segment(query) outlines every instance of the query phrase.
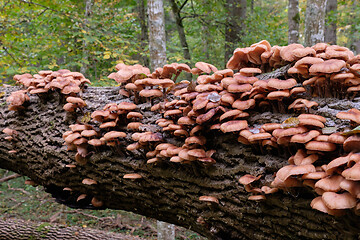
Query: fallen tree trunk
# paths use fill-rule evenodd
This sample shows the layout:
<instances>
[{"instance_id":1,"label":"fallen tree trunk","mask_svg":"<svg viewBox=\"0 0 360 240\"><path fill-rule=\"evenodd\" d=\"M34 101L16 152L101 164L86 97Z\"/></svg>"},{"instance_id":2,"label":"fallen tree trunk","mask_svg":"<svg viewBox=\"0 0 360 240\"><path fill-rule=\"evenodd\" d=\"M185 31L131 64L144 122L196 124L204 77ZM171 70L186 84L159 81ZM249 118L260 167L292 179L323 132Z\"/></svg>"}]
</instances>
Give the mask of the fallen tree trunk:
<instances>
[{"instance_id":1,"label":"fallen tree trunk","mask_svg":"<svg viewBox=\"0 0 360 240\"><path fill-rule=\"evenodd\" d=\"M36 223L29 221L25 221L17 219L0 219L0 238L5 240L36 239L52 239L67 240L65 239L74 240L98 240L102 239L125 240L140 240L142 239L137 237L131 236L127 236L123 234L117 233L112 233L94 229L89 228L75 227L77 226L70 227L66 227L58 224L40 223Z\"/></svg>"},{"instance_id":2,"label":"fallen tree trunk","mask_svg":"<svg viewBox=\"0 0 360 240\"><path fill-rule=\"evenodd\" d=\"M198 163L182 164L167 162L160 162L156 164L147 164L145 156L141 151L131 152L125 150L126 144L120 147L94 152L86 164L69 169L66 165L75 163L74 152L69 152L63 144L62 134L69 130L68 126L75 123L76 117L62 109L64 100L61 95L55 92L46 94L39 97L32 95L29 106L21 112L9 111L5 103L6 97L18 87L0 88L6 94L1 98L0 115L0 131L6 127L16 130L18 134L13 141L5 141L6 134L0 133L0 167L25 175L38 184L43 185L59 202L75 208L92 208L90 201L94 196L104 202L102 208L123 209L188 228L212 239L346 239L358 238L360 231L359 217L350 212L344 217L335 217L310 209L310 202L316 195L305 188L278 192L261 202L247 200L249 195L237 180L245 174L262 175L268 183L273 177L273 173L286 164L288 155L280 152L276 154L263 154L237 142L237 137L232 134L208 134L208 149L217 149L213 157L218 162L208 167ZM90 87L81 95L88 105L86 111L101 109L106 103L122 101L117 88L98 88ZM331 99L319 100L320 105L317 112L335 120L335 113L339 110L356 107L357 103L345 100ZM248 122L259 123L280 121L289 116L281 114L253 112ZM154 113L148 111L148 107L145 103L140 109L149 124L154 123L157 118ZM199 200L199 196L214 196L219 200L219 204L207 203ZM143 178L135 180L123 179L126 173L139 173ZM81 182L86 178L95 179L98 184L86 185ZM85 199L76 201L81 194L87 194ZM64 187L71 188L71 191L63 191Z\"/></svg>"}]
</instances>

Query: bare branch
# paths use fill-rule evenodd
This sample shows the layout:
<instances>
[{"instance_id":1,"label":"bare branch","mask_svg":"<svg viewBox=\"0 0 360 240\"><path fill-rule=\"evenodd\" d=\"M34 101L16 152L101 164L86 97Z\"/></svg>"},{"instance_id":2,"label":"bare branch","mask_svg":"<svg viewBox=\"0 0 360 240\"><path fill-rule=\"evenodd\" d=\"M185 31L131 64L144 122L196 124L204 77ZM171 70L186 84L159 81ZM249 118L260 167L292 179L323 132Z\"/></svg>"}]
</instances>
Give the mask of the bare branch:
<instances>
[{"instance_id":1,"label":"bare branch","mask_svg":"<svg viewBox=\"0 0 360 240\"><path fill-rule=\"evenodd\" d=\"M0 179L0 183L1 183L17 178L22 176L19 174L12 174L12 175L4 177Z\"/></svg>"}]
</instances>

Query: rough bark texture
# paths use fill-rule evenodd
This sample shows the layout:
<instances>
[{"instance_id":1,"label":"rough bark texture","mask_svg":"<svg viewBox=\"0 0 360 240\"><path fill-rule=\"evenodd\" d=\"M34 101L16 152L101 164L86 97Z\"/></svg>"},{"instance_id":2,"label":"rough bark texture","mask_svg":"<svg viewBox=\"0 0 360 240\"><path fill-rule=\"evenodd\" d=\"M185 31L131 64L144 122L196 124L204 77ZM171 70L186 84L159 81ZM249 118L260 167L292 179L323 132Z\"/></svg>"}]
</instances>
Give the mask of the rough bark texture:
<instances>
[{"instance_id":1,"label":"rough bark texture","mask_svg":"<svg viewBox=\"0 0 360 240\"><path fill-rule=\"evenodd\" d=\"M39 239L66 240L103 240L107 239L118 240L141 240L141 238L130 236L130 237L122 234L105 232L103 231L94 229L77 227L66 227L61 225L42 223L36 223L27 221L12 219L1 220L0 221L0 239L5 240L26 240L30 239L35 240Z\"/></svg>"},{"instance_id":2,"label":"rough bark texture","mask_svg":"<svg viewBox=\"0 0 360 240\"><path fill-rule=\"evenodd\" d=\"M325 34L325 42L326 42L333 45L336 44L337 39L336 35L337 29L336 18L337 20L337 12L336 14L337 8L337 0L327 0L326 9L326 15Z\"/></svg>"},{"instance_id":3,"label":"rough bark texture","mask_svg":"<svg viewBox=\"0 0 360 240\"><path fill-rule=\"evenodd\" d=\"M325 22L325 13L327 0L307 0L306 10L305 23L305 45L308 46L312 46L320 42L324 42Z\"/></svg>"},{"instance_id":4,"label":"rough bark texture","mask_svg":"<svg viewBox=\"0 0 360 240\"><path fill-rule=\"evenodd\" d=\"M65 164L74 164L74 152L68 152L63 144L62 134L68 130L68 125L75 123L75 116L64 112L62 108L64 100L57 92L44 95L40 98L32 95L29 106L22 112L9 111L5 103L6 97L18 88L0 88L6 94L1 98L0 113L0 129L7 127L18 131L15 141L0 141L0 167L28 176L37 183L43 185L60 202L76 208L93 208L89 201L94 196L103 201L105 208L122 209L186 227L212 239L352 239L358 238L360 231L359 217L349 212L348 216L336 218L311 209L309 205L315 195L307 189L292 189L269 196L265 202L256 202L247 200L248 194L238 182L239 178L245 174L263 175L262 181L271 181L273 173L286 164L288 156L282 151L262 155L259 151L237 143L237 136L230 134L214 134L210 132L207 136L209 149L217 149L214 157L218 163L211 166L205 166L197 163L191 164L179 164L168 162L162 162L155 165L147 164L144 154L138 151L130 152L125 150L131 135L117 148L99 148L90 158L88 163L74 168L66 168ZM89 104L84 111L91 111L102 108L106 103L122 101L117 88L91 88L85 90L81 97ZM338 111L353 108L360 108L359 99L353 101L333 99L315 99L320 105L316 112L339 124L334 116ZM269 112L259 113L250 113L249 124L261 124L267 122L280 122L290 116L282 114L274 114ZM159 116L148 110L149 105L143 103L140 108L148 124L152 124ZM217 197L220 204L209 204L199 201L199 197L204 195ZM133 181L122 178L126 173L139 173L144 178ZM82 185L83 178L91 178L98 182L94 185ZM85 193L88 197L83 200L76 201L79 195ZM63 191L63 187L70 187L73 191ZM15 154L8 153L9 150L17 150ZM1 131L0 139L4 139L5 135ZM166 139L175 143L175 139Z\"/></svg>"},{"instance_id":5,"label":"rough bark texture","mask_svg":"<svg viewBox=\"0 0 360 240\"><path fill-rule=\"evenodd\" d=\"M297 43L298 43L299 39L299 26L300 20L299 5L299 1L297 0L289 0L288 5L288 44Z\"/></svg>"},{"instance_id":6,"label":"rough bark texture","mask_svg":"<svg viewBox=\"0 0 360 240\"><path fill-rule=\"evenodd\" d=\"M151 68L154 69L158 67L163 66L166 61L166 49L165 26L164 15L163 0L148 0L148 16L149 38L149 46L150 56Z\"/></svg>"},{"instance_id":7,"label":"rough bark texture","mask_svg":"<svg viewBox=\"0 0 360 240\"><path fill-rule=\"evenodd\" d=\"M246 14L247 0L241 0L237 1L235 0L226 0L225 8L227 12L227 15L225 31L225 62L232 56L233 50L237 48L241 42L242 36L244 29L244 22L246 18Z\"/></svg>"}]
</instances>

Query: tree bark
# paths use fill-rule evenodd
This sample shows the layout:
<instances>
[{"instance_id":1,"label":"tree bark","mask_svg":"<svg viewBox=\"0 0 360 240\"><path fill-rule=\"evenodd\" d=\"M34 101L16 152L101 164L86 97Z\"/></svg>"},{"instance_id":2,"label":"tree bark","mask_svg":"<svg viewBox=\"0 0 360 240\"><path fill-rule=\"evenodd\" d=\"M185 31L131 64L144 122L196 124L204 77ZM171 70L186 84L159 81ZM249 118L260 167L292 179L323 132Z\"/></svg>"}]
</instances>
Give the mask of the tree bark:
<instances>
[{"instance_id":1,"label":"tree bark","mask_svg":"<svg viewBox=\"0 0 360 240\"><path fill-rule=\"evenodd\" d=\"M299 39L299 26L300 20L299 5L299 1L297 0L289 0L288 5L288 44L297 43L298 43Z\"/></svg>"},{"instance_id":2,"label":"tree bark","mask_svg":"<svg viewBox=\"0 0 360 240\"><path fill-rule=\"evenodd\" d=\"M73 227L67 227L59 225L54 224L42 223L37 223L15 219L0 219L0 238L4 240L46 239L61 240L102 240L106 239L121 240L140 240L142 239L134 236L127 236L123 234L106 232L104 231L89 228Z\"/></svg>"},{"instance_id":3,"label":"tree bark","mask_svg":"<svg viewBox=\"0 0 360 240\"><path fill-rule=\"evenodd\" d=\"M122 209L186 227L212 239L356 239L360 232L360 218L350 212L344 217L334 217L311 209L309 205L315 194L305 188L291 189L268 196L265 202L256 202L247 200L249 195L237 180L245 174L262 175L265 183L273 179L273 173L286 164L288 156L275 153L262 153L246 145L238 144L236 135L207 133L207 149L217 149L213 157L218 162L208 167L198 163L180 164L164 161L154 165L147 164L143 151L130 152L124 149L131 142L131 133L127 132L127 137L117 148L103 146L95 150L85 165L77 164L76 168L67 168L66 164L74 164L74 152L69 152L63 144L62 134L69 130L68 125L76 123L76 115L64 112L62 108L65 101L56 91L38 97L31 94L30 103L23 112L8 111L6 104L0 104L0 129L7 127L19 132L12 142L1 140L0 145L0 167L28 176L38 184L43 185L59 202L75 208L94 208L90 203L93 196L103 201L103 208ZM89 87L81 94L88 106L82 110L86 112L101 108L106 104L111 102L130 101L118 95L118 88L101 88ZM317 99L319 107L316 113L327 116L329 121L335 119L335 113L340 109L356 108L358 103L348 100L330 99ZM259 113L254 111L250 113L249 125L267 122L280 122L286 116L269 112ZM145 119L143 121L150 129L161 115L149 111L150 104L144 103L138 106ZM219 200L219 204L208 204L199 200L199 196L214 196ZM135 180L124 179L123 175L129 173L139 173L143 178ZM0 88L5 93L1 102L18 87ZM96 180L97 184L89 185L81 184L86 177ZM177 140L165 135L166 141L176 144ZM88 195L84 200L76 201L81 194ZM6 135L0 131L0 139L4 139ZM73 191L62 191L67 186ZM15 149L16 153L8 153Z\"/></svg>"},{"instance_id":4,"label":"tree bark","mask_svg":"<svg viewBox=\"0 0 360 240\"><path fill-rule=\"evenodd\" d=\"M330 44L335 45L337 41L336 32L337 34L337 23L336 25L337 19L337 12L336 14L337 8L337 0L327 0L326 9L326 15L325 34L325 42Z\"/></svg>"},{"instance_id":5,"label":"tree bark","mask_svg":"<svg viewBox=\"0 0 360 240\"><path fill-rule=\"evenodd\" d=\"M165 65L166 63L166 38L164 14L163 0L148 0L148 15L149 37L150 63L151 69L154 70ZM160 236L160 240L174 240L175 233L175 229L174 225L169 225L164 222L159 221L157 222L158 230L158 236Z\"/></svg>"},{"instance_id":6,"label":"tree bark","mask_svg":"<svg viewBox=\"0 0 360 240\"><path fill-rule=\"evenodd\" d=\"M226 0L226 4L225 7L227 16L226 20L225 33L225 51L224 60L226 64L229 59L232 55L233 51L241 44L242 36L244 34L246 14L247 0Z\"/></svg>"},{"instance_id":7,"label":"tree bark","mask_svg":"<svg viewBox=\"0 0 360 240\"><path fill-rule=\"evenodd\" d=\"M141 30L140 39L141 49L145 49L148 43L148 36L147 17L145 5L145 0L137 0L138 18L140 25ZM141 53L140 57L142 65L145 66L149 66L149 60L148 56L144 53Z\"/></svg>"},{"instance_id":8,"label":"tree bark","mask_svg":"<svg viewBox=\"0 0 360 240\"><path fill-rule=\"evenodd\" d=\"M149 38L150 62L151 69L155 69L163 66L166 62L166 49L165 26L164 15L163 0L148 0L148 16Z\"/></svg>"},{"instance_id":9,"label":"tree bark","mask_svg":"<svg viewBox=\"0 0 360 240\"><path fill-rule=\"evenodd\" d=\"M325 26L325 16L326 4L327 0L307 0L306 10L305 23L305 45L308 46L312 46L320 42L324 42Z\"/></svg>"}]
</instances>

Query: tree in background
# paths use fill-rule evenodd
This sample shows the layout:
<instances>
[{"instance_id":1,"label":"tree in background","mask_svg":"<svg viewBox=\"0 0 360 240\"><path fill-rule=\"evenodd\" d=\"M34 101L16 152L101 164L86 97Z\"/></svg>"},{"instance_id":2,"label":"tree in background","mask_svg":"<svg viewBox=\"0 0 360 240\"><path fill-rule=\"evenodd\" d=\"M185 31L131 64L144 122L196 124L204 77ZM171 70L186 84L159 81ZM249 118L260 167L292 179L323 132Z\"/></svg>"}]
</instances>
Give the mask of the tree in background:
<instances>
[{"instance_id":1,"label":"tree in background","mask_svg":"<svg viewBox=\"0 0 360 240\"><path fill-rule=\"evenodd\" d=\"M330 44L336 44L337 40L336 36L337 32L337 26L336 22L337 18L337 12L336 14L337 8L337 0L327 0L326 7L326 12L325 37L324 35L325 42L329 43Z\"/></svg>"},{"instance_id":2,"label":"tree in background","mask_svg":"<svg viewBox=\"0 0 360 240\"><path fill-rule=\"evenodd\" d=\"M166 63L166 45L165 28L164 9L162 0L148 0L148 16L149 38L150 62L151 70L164 66ZM175 226L161 221L157 221L158 235L158 240L175 240Z\"/></svg>"},{"instance_id":3,"label":"tree in background","mask_svg":"<svg viewBox=\"0 0 360 240\"><path fill-rule=\"evenodd\" d=\"M297 0L289 0L288 7L288 44L294 43L298 43L299 41L299 28L300 20L299 5L299 1Z\"/></svg>"},{"instance_id":4,"label":"tree in background","mask_svg":"<svg viewBox=\"0 0 360 240\"><path fill-rule=\"evenodd\" d=\"M326 4L327 0L307 0L306 8L305 25L305 29L304 36L305 34L304 45L306 46L310 46L314 45L319 42L324 42L325 26L325 16Z\"/></svg>"},{"instance_id":5,"label":"tree in background","mask_svg":"<svg viewBox=\"0 0 360 240\"><path fill-rule=\"evenodd\" d=\"M75 71L86 70L86 74L98 85L106 85L110 83L107 77L113 70L116 64L122 62L129 64L140 63L147 66L149 57L146 8L146 0L112 0L92 1L91 14L87 15L85 10L87 1L63 0L52 0L30 1L18 0L10 1L0 1L0 81L9 82L14 74L30 72L34 73L39 69L50 69L54 70L65 68ZM239 18L231 15L238 14L241 2L208 0L170 0L164 2L166 27L167 31L167 58L169 62L180 62L189 63L190 57L193 64L199 61L210 61L217 67L223 66L227 59L224 53L225 45L230 53L237 47L244 47L266 38L271 44L286 45L293 30L292 20L297 19L299 24L299 43L304 43L304 29L316 29L305 25L316 23L316 19L304 23L305 15L306 1L299 1L299 14L290 12L297 9L288 5L295 0L268 0L248 1L249 7L241 27L241 35L236 35L236 26L240 23L232 21ZM349 1L337 0L337 11L327 15L327 27L336 25L337 39L337 44L349 47L353 50L359 48L360 7L357 0ZM312 16L318 16L317 12ZM295 18L290 16L295 14Z\"/></svg>"},{"instance_id":6,"label":"tree in background","mask_svg":"<svg viewBox=\"0 0 360 240\"><path fill-rule=\"evenodd\" d=\"M88 75L87 71L89 63L89 52L87 48L88 47L88 43L84 38L83 43L83 63L80 69L80 72L85 75ZM92 0L85 0L85 4L84 19L83 23L84 25L84 31L87 32L89 31L89 22L88 18L89 18L91 14L91 10L92 4L93 6Z\"/></svg>"},{"instance_id":7,"label":"tree in background","mask_svg":"<svg viewBox=\"0 0 360 240\"><path fill-rule=\"evenodd\" d=\"M153 70L166 64L166 48L165 25L164 15L163 0L148 0L148 17L149 39L150 63L151 70Z\"/></svg>"},{"instance_id":8,"label":"tree in background","mask_svg":"<svg viewBox=\"0 0 360 240\"><path fill-rule=\"evenodd\" d=\"M242 36L244 35L246 15L247 1L245 0L226 0L225 9L226 14L225 33L225 63L230 58L235 48L239 46L243 41Z\"/></svg>"}]
</instances>

